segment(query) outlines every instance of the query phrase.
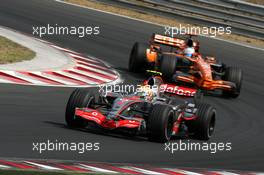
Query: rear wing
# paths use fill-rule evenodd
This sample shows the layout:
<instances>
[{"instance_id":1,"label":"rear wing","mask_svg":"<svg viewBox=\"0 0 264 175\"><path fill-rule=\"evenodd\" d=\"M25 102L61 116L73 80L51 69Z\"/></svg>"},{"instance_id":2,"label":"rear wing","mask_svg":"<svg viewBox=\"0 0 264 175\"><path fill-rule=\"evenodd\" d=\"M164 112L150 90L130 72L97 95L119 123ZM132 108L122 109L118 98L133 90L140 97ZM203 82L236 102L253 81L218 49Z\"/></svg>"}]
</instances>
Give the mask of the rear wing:
<instances>
[{"instance_id":1,"label":"rear wing","mask_svg":"<svg viewBox=\"0 0 264 175\"><path fill-rule=\"evenodd\" d=\"M153 34L151 40L152 43L160 44L174 47L184 48L186 45L185 40L183 39L175 38L171 37L158 34ZM194 40L193 45L195 48L199 47L199 42L195 41Z\"/></svg>"},{"instance_id":2,"label":"rear wing","mask_svg":"<svg viewBox=\"0 0 264 175\"><path fill-rule=\"evenodd\" d=\"M197 89L181 86L176 85L172 84L164 84L162 85L161 86L161 90L165 93L167 94L180 96L185 97L194 97L197 91Z\"/></svg>"}]
</instances>

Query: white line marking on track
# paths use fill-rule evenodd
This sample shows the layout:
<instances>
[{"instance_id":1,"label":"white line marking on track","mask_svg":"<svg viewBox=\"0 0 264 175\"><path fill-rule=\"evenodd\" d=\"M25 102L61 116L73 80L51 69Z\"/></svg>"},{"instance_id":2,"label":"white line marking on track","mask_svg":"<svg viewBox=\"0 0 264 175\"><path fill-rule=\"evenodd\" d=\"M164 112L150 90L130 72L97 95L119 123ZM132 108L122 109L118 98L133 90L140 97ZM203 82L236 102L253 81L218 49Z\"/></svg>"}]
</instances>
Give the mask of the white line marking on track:
<instances>
[{"instance_id":1,"label":"white line marking on track","mask_svg":"<svg viewBox=\"0 0 264 175\"><path fill-rule=\"evenodd\" d=\"M135 171L140 173L154 175L166 175L166 174L153 171L140 168L136 167L122 167L122 168Z\"/></svg>"},{"instance_id":2,"label":"white line marking on track","mask_svg":"<svg viewBox=\"0 0 264 175\"><path fill-rule=\"evenodd\" d=\"M76 60L76 63L80 65L81 64L82 65L83 64L88 65L92 65L90 66L96 67L100 69L109 70L111 70L111 68L107 67L105 67L94 64L89 63L84 61ZM114 74L114 73L115 72L111 73Z\"/></svg>"},{"instance_id":3,"label":"white line marking on track","mask_svg":"<svg viewBox=\"0 0 264 175\"><path fill-rule=\"evenodd\" d=\"M16 76L20 78L21 79L23 79L27 81L32 83L32 84L47 85L47 83L36 79L36 78L30 76L24 75L18 72L16 72Z\"/></svg>"},{"instance_id":4,"label":"white line marking on track","mask_svg":"<svg viewBox=\"0 0 264 175\"><path fill-rule=\"evenodd\" d=\"M11 167L4 165L0 165L0 168L3 169L7 169L11 168Z\"/></svg>"},{"instance_id":5,"label":"white line marking on track","mask_svg":"<svg viewBox=\"0 0 264 175\"><path fill-rule=\"evenodd\" d=\"M112 80L102 77L98 76L98 75L91 72L84 71L75 69L67 69L70 71L75 72L81 74L85 76L89 76L89 77L93 78L106 82L112 81Z\"/></svg>"},{"instance_id":6,"label":"white line marking on track","mask_svg":"<svg viewBox=\"0 0 264 175\"><path fill-rule=\"evenodd\" d=\"M63 170L63 169L55 167L49 166L50 165L45 165L33 162L28 161L24 161L25 163L33 165L42 168L40 169L51 170Z\"/></svg>"},{"instance_id":7,"label":"white line marking on track","mask_svg":"<svg viewBox=\"0 0 264 175\"><path fill-rule=\"evenodd\" d=\"M68 54L73 57L79 58L85 61L85 60L90 61L96 63L102 64L103 63L96 60L85 57L71 53Z\"/></svg>"},{"instance_id":8,"label":"white line marking on track","mask_svg":"<svg viewBox=\"0 0 264 175\"><path fill-rule=\"evenodd\" d=\"M20 74L17 72L13 71L1 70L0 72L3 72L4 73L12 76L23 80L34 84L46 84L45 82L39 81L32 78L30 78L21 74Z\"/></svg>"},{"instance_id":9,"label":"white line marking on track","mask_svg":"<svg viewBox=\"0 0 264 175\"><path fill-rule=\"evenodd\" d=\"M106 173L119 173L117 172L105 169L92 166L83 164L78 164L82 166L80 167L82 167L89 170L97 172Z\"/></svg>"},{"instance_id":10,"label":"white line marking on track","mask_svg":"<svg viewBox=\"0 0 264 175\"><path fill-rule=\"evenodd\" d=\"M225 171L211 171L211 172L223 175L240 175L235 173Z\"/></svg>"},{"instance_id":11,"label":"white line marking on track","mask_svg":"<svg viewBox=\"0 0 264 175\"><path fill-rule=\"evenodd\" d=\"M90 84L98 84L94 82L89 80L76 75L71 74L66 72L60 71L53 71L64 76L72 78L85 83Z\"/></svg>"},{"instance_id":12,"label":"white line marking on track","mask_svg":"<svg viewBox=\"0 0 264 175\"><path fill-rule=\"evenodd\" d=\"M35 40L40 41L47 44L51 44L51 43L45 40L37 38L34 38Z\"/></svg>"},{"instance_id":13,"label":"white line marking on track","mask_svg":"<svg viewBox=\"0 0 264 175\"><path fill-rule=\"evenodd\" d=\"M104 71L93 68L88 66L82 65L80 65L80 64L76 66L87 69L97 73L105 75L111 77L116 78L117 76L118 75L114 75Z\"/></svg>"},{"instance_id":14,"label":"white line marking on track","mask_svg":"<svg viewBox=\"0 0 264 175\"><path fill-rule=\"evenodd\" d=\"M178 169L168 168L165 169L175 172L184 174L189 175L204 175L202 174L190 171Z\"/></svg>"},{"instance_id":15,"label":"white line marking on track","mask_svg":"<svg viewBox=\"0 0 264 175\"><path fill-rule=\"evenodd\" d=\"M4 79L0 78L0 83L13 83L15 82L11 81Z\"/></svg>"},{"instance_id":16,"label":"white line marking on track","mask_svg":"<svg viewBox=\"0 0 264 175\"><path fill-rule=\"evenodd\" d=\"M79 54L77 52L67 49L63 48L53 44L49 45L55 48L66 52L70 52L72 53Z\"/></svg>"},{"instance_id":17,"label":"white line marking on track","mask_svg":"<svg viewBox=\"0 0 264 175\"><path fill-rule=\"evenodd\" d=\"M64 85L77 85L74 83L62 80L57 77L47 74L45 74L41 72L31 72L31 73L42 77L48 79L58 82Z\"/></svg>"}]
</instances>

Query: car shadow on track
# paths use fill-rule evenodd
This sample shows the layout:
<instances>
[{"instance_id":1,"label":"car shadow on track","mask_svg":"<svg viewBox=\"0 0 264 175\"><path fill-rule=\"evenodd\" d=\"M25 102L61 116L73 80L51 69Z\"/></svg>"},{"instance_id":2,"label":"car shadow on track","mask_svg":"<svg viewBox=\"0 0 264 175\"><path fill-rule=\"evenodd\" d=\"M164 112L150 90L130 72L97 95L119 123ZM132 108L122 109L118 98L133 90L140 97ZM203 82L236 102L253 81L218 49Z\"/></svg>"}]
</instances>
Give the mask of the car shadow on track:
<instances>
[{"instance_id":1,"label":"car shadow on track","mask_svg":"<svg viewBox=\"0 0 264 175\"><path fill-rule=\"evenodd\" d=\"M146 136L142 135L132 136L127 135L123 133L117 132L107 132L99 128L93 127L87 128L89 127L82 129L84 128L71 128L66 125L67 124L57 122L49 121L44 121L44 123L55 126L56 127L64 129L76 131L86 133L103 136L104 137L110 137L119 139L132 141L139 142L146 142L156 144L160 144L162 143L153 142L149 141ZM185 136L173 136L170 141L170 142L182 140L187 140L191 138L189 138ZM191 139L193 140L195 140L196 139Z\"/></svg>"},{"instance_id":2,"label":"car shadow on track","mask_svg":"<svg viewBox=\"0 0 264 175\"><path fill-rule=\"evenodd\" d=\"M71 128L66 125L67 124L57 122L49 121L44 121L44 123L55 126L56 127L69 130L78 131L86 133L98 135L107 137L111 137L121 139L129 140L133 141L142 142L148 141L147 139L141 136L129 136L125 134L119 133L112 132L114 133L107 132L99 128L92 127L82 128Z\"/></svg>"}]
</instances>

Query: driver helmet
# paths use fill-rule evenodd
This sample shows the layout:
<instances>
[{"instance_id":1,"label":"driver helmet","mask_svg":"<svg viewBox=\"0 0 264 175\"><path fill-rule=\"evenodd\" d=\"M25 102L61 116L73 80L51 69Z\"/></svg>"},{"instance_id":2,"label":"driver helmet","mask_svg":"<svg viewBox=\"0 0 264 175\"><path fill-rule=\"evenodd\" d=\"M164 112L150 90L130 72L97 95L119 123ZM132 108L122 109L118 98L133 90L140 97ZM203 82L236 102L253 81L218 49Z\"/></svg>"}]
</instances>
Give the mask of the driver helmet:
<instances>
[{"instance_id":1,"label":"driver helmet","mask_svg":"<svg viewBox=\"0 0 264 175\"><path fill-rule=\"evenodd\" d=\"M150 77L150 78L144 81L140 89L141 91L139 94L138 92L139 96L140 96L149 101L152 101L154 98L159 97L159 88L160 88L159 86L163 83L162 80L162 79L155 77Z\"/></svg>"},{"instance_id":2,"label":"driver helmet","mask_svg":"<svg viewBox=\"0 0 264 175\"><path fill-rule=\"evenodd\" d=\"M140 93L139 91L138 95L147 100L150 101L152 100L154 96L154 92L153 91L149 85L144 85L140 87Z\"/></svg>"},{"instance_id":3,"label":"driver helmet","mask_svg":"<svg viewBox=\"0 0 264 175\"><path fill-rule=\"evenodd\" d=\"M163 83L163 80L159 77L153 76L151 77L144 82L144 84L149 86L150 87L152 91L154 96L157 97L159 97L160 91L160 87Z\"/></svg>"},{"instance_id":4,"label":"driver helmet","mask_svg":"<svg viewBox=\"0 0 264 175\"><path fill-rule=\"evenodd\" d=\"M189 47L193 47L193 41L190 37L188 40L187 38L186 45Z\"/></svg>"}]
</instances>

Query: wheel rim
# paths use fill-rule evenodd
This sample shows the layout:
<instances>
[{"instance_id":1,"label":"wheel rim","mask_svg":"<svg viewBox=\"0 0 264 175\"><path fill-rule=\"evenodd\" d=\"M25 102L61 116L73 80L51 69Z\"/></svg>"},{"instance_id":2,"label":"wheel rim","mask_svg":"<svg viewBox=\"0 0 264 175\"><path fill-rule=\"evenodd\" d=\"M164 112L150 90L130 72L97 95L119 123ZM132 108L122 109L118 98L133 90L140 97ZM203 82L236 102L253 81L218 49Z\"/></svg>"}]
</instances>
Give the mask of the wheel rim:
<instances>
[{"instance_id":1,"label":"wheel rim","mask_svg":"<svg viewBox=\"0 0 264 175\"><path fill-rule=\"evenodd\" d=\"M173 122L173 112L170 112L167 125L165 129L165 133L167 140L169 140L172 134Z\"/></svg>"},{"instance_id":2,"label":"wheel rim","mask_svg":"<svg viewBox=\"0 0 264 175\"><path fill-rule=\"evenodd\" d=\"M208 127L208 137L209 139L212 135L214 131L215 127L215 118L214 113Z\"/></svg>"}]
</instances>

